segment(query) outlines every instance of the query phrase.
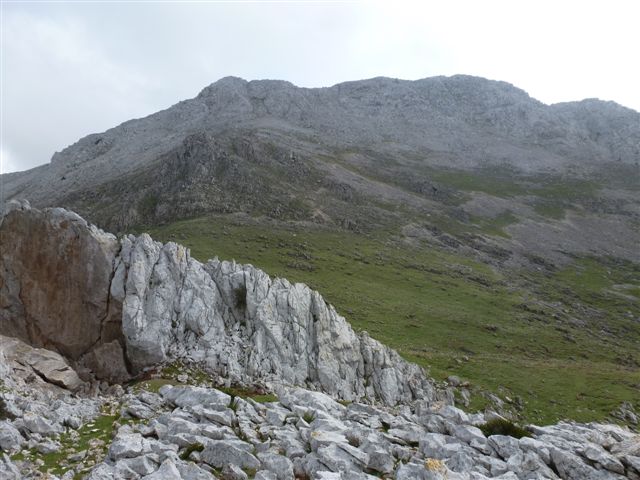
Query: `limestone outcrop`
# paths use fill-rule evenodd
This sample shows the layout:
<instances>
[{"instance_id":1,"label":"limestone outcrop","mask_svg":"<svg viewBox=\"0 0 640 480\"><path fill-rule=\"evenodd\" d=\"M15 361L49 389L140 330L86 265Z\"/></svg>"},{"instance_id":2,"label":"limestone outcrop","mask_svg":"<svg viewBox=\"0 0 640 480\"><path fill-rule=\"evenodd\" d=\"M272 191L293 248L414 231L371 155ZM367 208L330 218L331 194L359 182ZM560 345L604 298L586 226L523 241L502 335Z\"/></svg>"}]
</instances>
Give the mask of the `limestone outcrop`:
<instances>
[{"instance_id":1,"label":"limestone outcrop","mask_svg":"<svg viewBox=\"0 0 640 480\"><path fill-rule=\"evenodd\" d=\"M405 361L394 351L372 339L365 333L356 333L322 296L305 285L272 278L255 267L215 259L203 264L192 258L185 247L172 243L163 244L153 241L148 235L126 236L119 240L89 224L76 214L60 208L40 210L32 209L25 203L11 203L0 225L0 300L3 306L0 321L3 331L37 346L47 346L92 369L98 378L116 381L155 365L180 359L205 365L207 369L239 384L259 381L273 385L298 385L320 390L346 400L369 399L392 405L417 399L436 401L438 393L421 368Z\"/></svg>"}]
</instances>

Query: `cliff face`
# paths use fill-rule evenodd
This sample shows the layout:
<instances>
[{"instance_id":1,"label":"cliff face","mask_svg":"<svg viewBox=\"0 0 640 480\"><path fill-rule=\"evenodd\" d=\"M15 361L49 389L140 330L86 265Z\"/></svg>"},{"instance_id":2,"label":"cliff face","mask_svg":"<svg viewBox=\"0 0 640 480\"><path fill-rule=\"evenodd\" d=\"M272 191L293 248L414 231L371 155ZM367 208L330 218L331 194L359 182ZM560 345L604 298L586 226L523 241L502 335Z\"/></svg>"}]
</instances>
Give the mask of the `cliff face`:
<instances>
[{"instance_id":1,"label":"cliff face","mask_svg":"<svg viewBox=\"0 0 640 480\"><path fill-rule=\"evenodd\" d=\"M420 399L436 400L436 390L420 368L401 359L397 353L362 333L356 334L345 320L316 292L302 284L292 284L284 279L273 279L257 268L214 259L204 265L190 257L188 249L174 243L160 244L147 235L127 236L119 240L87 223L79 216L63 209L32 210L26 203L12 203L0 226L0 291L3 308L0 314L0 324L5 332L37 346L52 348L88 367L100 378L117 379L141 372L144 368L179 359L202 363L208 370L240 383L260 381L276 384L308 386L348 400L362 399L379 400L388 405Z\"/></svg>"}]
</instances>

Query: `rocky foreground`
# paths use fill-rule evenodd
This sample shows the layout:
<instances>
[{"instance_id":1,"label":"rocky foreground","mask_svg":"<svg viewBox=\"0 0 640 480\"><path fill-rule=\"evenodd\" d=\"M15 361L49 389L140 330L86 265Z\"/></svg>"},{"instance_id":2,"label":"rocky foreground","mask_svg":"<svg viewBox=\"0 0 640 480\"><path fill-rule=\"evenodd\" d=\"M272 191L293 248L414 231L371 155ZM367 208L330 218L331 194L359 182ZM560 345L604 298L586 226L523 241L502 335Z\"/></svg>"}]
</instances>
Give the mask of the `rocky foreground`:
<instances>
[{"instance_id":1,"label":"rocky foreground","mask_svg":"<svg viewBox=\"0 0 640 480\"><path fill-rule=\"evenodd\" d=\"M500 434L495 425L510 425L493 412L468 414L452 405L452 393L439 388L422 370L364 334L357 334L318 294L305 286L271 278L254 267L215 260L204 265L192 259L183 246L153 242L148 235L115 238L64 209L35 210L23 202L10 204L0 225L0 328L0 374L0 478L179 479L446 479L640 479L640 435L617 425L563 423Z\"/></svg>"},{"instance_id":2,"label":"rocky foreground","mask_svg":"<svg viewBox=\"0 0 640 480\"><path fill-rule=\"evenodd\" d=\"M64 370L62 356L34 349L17 340L3 337L0 341L0 377L3 382L1 398L0 447L3 452L0 468L0 479L59 478L176 480L239 479L283 480L292 479L373 479L377 478L416 479L568 479L575 480L640 478L640 436L616 425L563 423L546 427L528 426L531 437L516 438L499 434L486 436L479 427L496 416L491 413L468 414L451 405L421 401L393 408L355 402L339 402L322 393L299 388L278 388L278 400L261 403L250 397L232 396L215 388L187 385L202 382L202 377L186 366L176 381L169 381L153 392L154 379L127 386L101 384L83 396L51 384L38 361L57 362L57 370Z\"/></svg>"}]
</instances>

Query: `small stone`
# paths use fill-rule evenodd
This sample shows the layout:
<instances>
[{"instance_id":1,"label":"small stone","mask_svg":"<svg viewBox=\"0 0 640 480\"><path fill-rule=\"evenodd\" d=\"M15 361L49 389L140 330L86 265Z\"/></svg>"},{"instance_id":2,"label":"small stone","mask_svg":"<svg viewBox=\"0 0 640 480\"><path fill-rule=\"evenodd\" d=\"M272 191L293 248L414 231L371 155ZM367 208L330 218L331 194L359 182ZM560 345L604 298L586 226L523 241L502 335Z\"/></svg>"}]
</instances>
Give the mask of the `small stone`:
<instances>
[{"instance_id":1,"label":"small stone","mask_svg":"<svg viewBox=\"0 0 640 480\"><path fill-rule=\"evenodd\" d=\"M456 387L460 385L461 383L461 381L459 377L454 375L452 375L446 378L447 381L451 386Z\"/></svg>"},{"instance_id":2,"label":"small stone","mask_svg":"<svg viewBox=\"0 0 640 480\"><path fill-rule=\"evenodd\" d=\"M0 450L7 452L12 452L18 450L25 444L25 440L17 429L10 423L6 421L2 421L0 424Z\"/></svg>"},{"instance_id":3,"label":"small stone","mask_svg":"<svg viewBox=\"0 0 640 480\"><path fill-rule=\"evenodd\" d=\"M228 464L223 467L221 474L221 478L224 480L246 480L250 477L239 467L233 464Z\"/></svg>"},{"instance_id":4,"label":"small stone","mask_svg":"<svg viewBox=\"0 0 640 480\"><path fill-rule=\"evenodd\" d=\"M70 462L76 463L86 458L87 454L87 450L82 450L82 451L72 454L67 457Z\"/></svg>"}]
</instances>

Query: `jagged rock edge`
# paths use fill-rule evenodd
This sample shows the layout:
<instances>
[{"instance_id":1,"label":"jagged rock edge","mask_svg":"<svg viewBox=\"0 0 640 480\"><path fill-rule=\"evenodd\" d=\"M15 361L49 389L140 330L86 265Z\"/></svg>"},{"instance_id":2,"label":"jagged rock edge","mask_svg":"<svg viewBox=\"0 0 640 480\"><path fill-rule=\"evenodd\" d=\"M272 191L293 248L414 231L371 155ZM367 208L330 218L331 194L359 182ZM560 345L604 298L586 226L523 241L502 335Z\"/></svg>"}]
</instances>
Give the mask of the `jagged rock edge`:
<instances>
[{"instance_id":1,"label":"jagged rock edge","mask_svg":"<svg viewBox=\"0 0 640 480\"><path fill-rule=\"evenodd\" d=\"M355 333L349 325L321 295L304 284L292 284L285 279L272 278L256 267L213 259L204 264L193 258L187 248L172 242L165 244L153 241L148 234L138 236L128 235L118 239L118 247L112 258L105 317L101 319L101 334L90 350L100 346L106 319L110 318L110 306L121 303L122 350L129 373L137 374L147 368L178 360L204 364L210 372L224 376L238 383L264 382L272 389L294 385L317 389L344 400L379 401L387 405L410 402L417 399L451 403L451 394L437 390L421 368L404 360L394 351L368 336L366 332ZM99 243L102 237L114 238L70 211L57 208L42 210L67 219L83 220L75 224ZM28 202L9 202L5 214L28 215L41 212L29 206ZM244 307L234 306L234 293L243 285ZM264 362L271 366L265 371L261 369Z\"/></svg>"}]
</instances>

